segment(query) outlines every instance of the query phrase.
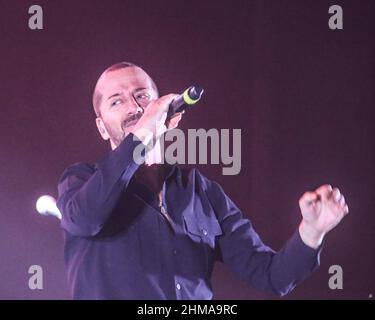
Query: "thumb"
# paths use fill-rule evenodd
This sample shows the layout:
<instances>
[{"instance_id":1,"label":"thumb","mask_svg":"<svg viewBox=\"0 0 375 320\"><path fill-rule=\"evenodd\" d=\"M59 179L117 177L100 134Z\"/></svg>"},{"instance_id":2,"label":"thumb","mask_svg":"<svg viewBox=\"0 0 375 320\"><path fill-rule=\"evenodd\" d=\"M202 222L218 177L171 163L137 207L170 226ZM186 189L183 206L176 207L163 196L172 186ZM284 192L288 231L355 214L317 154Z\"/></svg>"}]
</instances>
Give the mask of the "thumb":
<instances>
[{"instance_id":1,"label":"thumb","mask_svg":"<svg viewBox=\"0 0 375 320\"><path fill-rule=\"evenodd\" d=\"M314 204L318 201L320 200L320 195L315 192L305 192L301 198L300 197L299 203L300 207L308 207Z\"/></svg>"},{"instance_id":2,"label":"thumb","mask_svg":"<svg viewBox=\"0 0 375 320\"><path fill-rule=\"evenodd\" d=\"M178 94L170 94L163 96L159 98L160 101L162 106L161 107L161 112L168 112L169 107L173 100L179 96Z\"/></svg>"}]
</instances>

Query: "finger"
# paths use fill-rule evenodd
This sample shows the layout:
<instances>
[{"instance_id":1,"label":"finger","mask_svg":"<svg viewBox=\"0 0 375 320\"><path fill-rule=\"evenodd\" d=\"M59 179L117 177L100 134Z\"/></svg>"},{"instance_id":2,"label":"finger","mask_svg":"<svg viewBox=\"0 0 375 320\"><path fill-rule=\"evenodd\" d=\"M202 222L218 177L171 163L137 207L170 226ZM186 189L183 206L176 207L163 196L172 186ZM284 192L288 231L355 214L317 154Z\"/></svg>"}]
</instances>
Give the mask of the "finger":
<instances>
[{"instance_id":1,"label":"finger","mask_svg":"<svg viewBox=\"0 0 375 320\"><path fill-rule=\"evenodd\" d=\"M175 118L176 117L180 117L181 118L183 113L186 111L184 109L182 112L178 112L174 114L173 115L170 119L171 120Z\"/></svg>"},{"instance_id":2,"label":"finger","mask_svg":"<svg viewBox=\"0 0 375 320\"><path fill-rule=\"evenodd\" d=\"M182 116L181 114L178 115L173 117L169 120L167 124L166 124L168 129L173 129L177 127L180 120L181 120Z\"/></svg>"},{"instance_id":3,"label":"finger","mask_svg":"<svg viewBox=\"0 0 375 320\"><path fill-rule=\"evenodd\" d=\"M176 113L166 121L166 124L173 124L177 123L181 120L182 116L182 112L177 112L179 113Z\"/></svg>"},{"instance_id":4,"label":"finger","mask_svg":"<svg viewBox=\"0 0 375 320\"><path fill-rule=\"evenodd\" d=\"M167 112L169 108L170 103L177 97L178 97L178 94L170 94L163 96L159 98L160 104L162 107L163 112Z\"/></svg>"},{"instance_id":5,"label":"finger","mask_svg":"<svg viewBox=\"0 0 375 320\"><path fill-rule=\"evenodd\" d=\"M320 198L319 194L318 194L315 192L305 192L301 198L300 201L300 205L306 206L310 206L311 205L315 202L319 200Z\"/></svg>"},{"instance_id":6,"label":"finger","mask_svg":"<svg viewBox=\"0 0 375 320\"><path fill-rule=\"evenodd\" d=\"M326 184L319 187L315 192L321 196L324 200L328 199L332 191L332 186L330 184Z\"/></svg>"},{"instance_id":7,"label":"finger","mask_svg":"<svg viewBox=\"0 0 375 320\"><path fill-rule=\"evenodd\" d=\"M341 194L339 189L338 188L334 188L332 192L331 197L334 201L338 203L340 202Z\"/></svg>"},{"instance_id":8,"label":"finger","mask_svg":"<svg viewBox=\"0 0 375 320\"><path fill-rule=\"evenodd\" d=\"M344 213L346 216L349 212L349 210L348 205L345 205L344 209Z\"/></svg>"},{"instance_id":9,"label":"finger","mask_svg":"<svg viewBox=\"0 0 375 320\"><path fill-rule=\"evenodd\" d=\"M339 202L340 206L343 207L345 206L345 197L342 195Z\"/></svg>"},{"instance_id":10,"label":"finger","mask_svg":"<svg viewBox=\"0 0 375 320\"><path fill-rule=\"evenodd\" d=\"M165 102L170 103L180 95L173 93L170 94L166 95L162 97L165 101Z\"/></svg>"}]
</instances>

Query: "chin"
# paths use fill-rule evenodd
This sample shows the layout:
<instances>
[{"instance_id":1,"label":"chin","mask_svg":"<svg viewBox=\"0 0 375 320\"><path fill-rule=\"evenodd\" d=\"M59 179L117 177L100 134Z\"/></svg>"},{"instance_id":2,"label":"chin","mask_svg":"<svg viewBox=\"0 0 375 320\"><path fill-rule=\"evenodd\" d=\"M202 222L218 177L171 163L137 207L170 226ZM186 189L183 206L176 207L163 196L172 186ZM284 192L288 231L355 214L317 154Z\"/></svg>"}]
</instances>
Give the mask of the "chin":
<instances>
[{"instance_id":1,"label":"chin","mask_svg":"<svg viewBox=\"0 0 375 320\"><path fill-rule=\"evenodd\" d=\"M131 125L133 126L125 127L127 128L123 131L124 133L123 139L124 138L129 135L135 126L136 125Z\"/></svg>"}]
</instances>

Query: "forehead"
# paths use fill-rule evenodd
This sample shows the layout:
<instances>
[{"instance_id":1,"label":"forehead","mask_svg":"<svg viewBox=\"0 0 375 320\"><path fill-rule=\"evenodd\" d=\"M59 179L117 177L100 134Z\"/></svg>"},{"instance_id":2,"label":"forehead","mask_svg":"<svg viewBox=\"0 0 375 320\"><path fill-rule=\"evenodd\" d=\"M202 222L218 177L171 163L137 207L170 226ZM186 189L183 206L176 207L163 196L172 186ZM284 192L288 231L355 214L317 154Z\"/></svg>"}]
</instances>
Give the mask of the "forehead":
<instances>
[{"instance_id":1,"label":"forehead","mask_svg":"<svg viewBox=\"0 0 375 320\"><path fill-rule=\"evenodd\" d=\"M112 71L110 71L103 74L98 81L97 85L97 89L102 93L103 97L110 95L119 91L131 91L138 88L152 88L152 81L145 71L140 68L136 67L128 67Z\"/></svg>"}]
</instances>

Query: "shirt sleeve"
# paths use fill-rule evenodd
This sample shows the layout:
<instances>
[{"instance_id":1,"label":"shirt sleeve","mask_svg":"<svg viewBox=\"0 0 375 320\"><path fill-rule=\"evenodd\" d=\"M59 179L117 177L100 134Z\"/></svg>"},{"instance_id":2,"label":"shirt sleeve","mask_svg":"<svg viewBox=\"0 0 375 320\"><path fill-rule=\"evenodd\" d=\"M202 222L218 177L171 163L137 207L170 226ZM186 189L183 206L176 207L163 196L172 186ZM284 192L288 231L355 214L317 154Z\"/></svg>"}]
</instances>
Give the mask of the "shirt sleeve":
<instances>
[{"instance_id":1,"label":"shirt sleeve","mask_svg":"<svg viewBox=\"0 0 375 320\"><path fill-rule=\"evenodd\" d=\"M218 255L220 260L249 285L261 291L271 293L282 296L290 292L295 286L301 282L316 269L317 269L320 263L320 254L322 247L321 245L318 249L314 249L304 244L297 230L281 249L277 252L264 244L248 219L244 218L242 213L217 183L210 181L206 185L208 197L223 231L223 233L218 240Z\"/></svg>"},{"instance_id":2,"label":"shirt sleeve","mask_svg":"<svg viewBox=\"0 0 375 320\"><path fill-rule=\"evenodd\" d=\"M111 151L108 155L101 159L94 167L87 164L81 163L76 164L69 167L63 172L58 184L58 195L57 206L62 214L61 226L72 235L79 236L94 236L99 233L107 220L121 195L128 185L131 179L138 167L144 152L136 152L140 159L134 159L133 153L137 147L144 148L142 142L136 138L133 134L129 134L116 149Z\"/></svg>"}]
</instances>

